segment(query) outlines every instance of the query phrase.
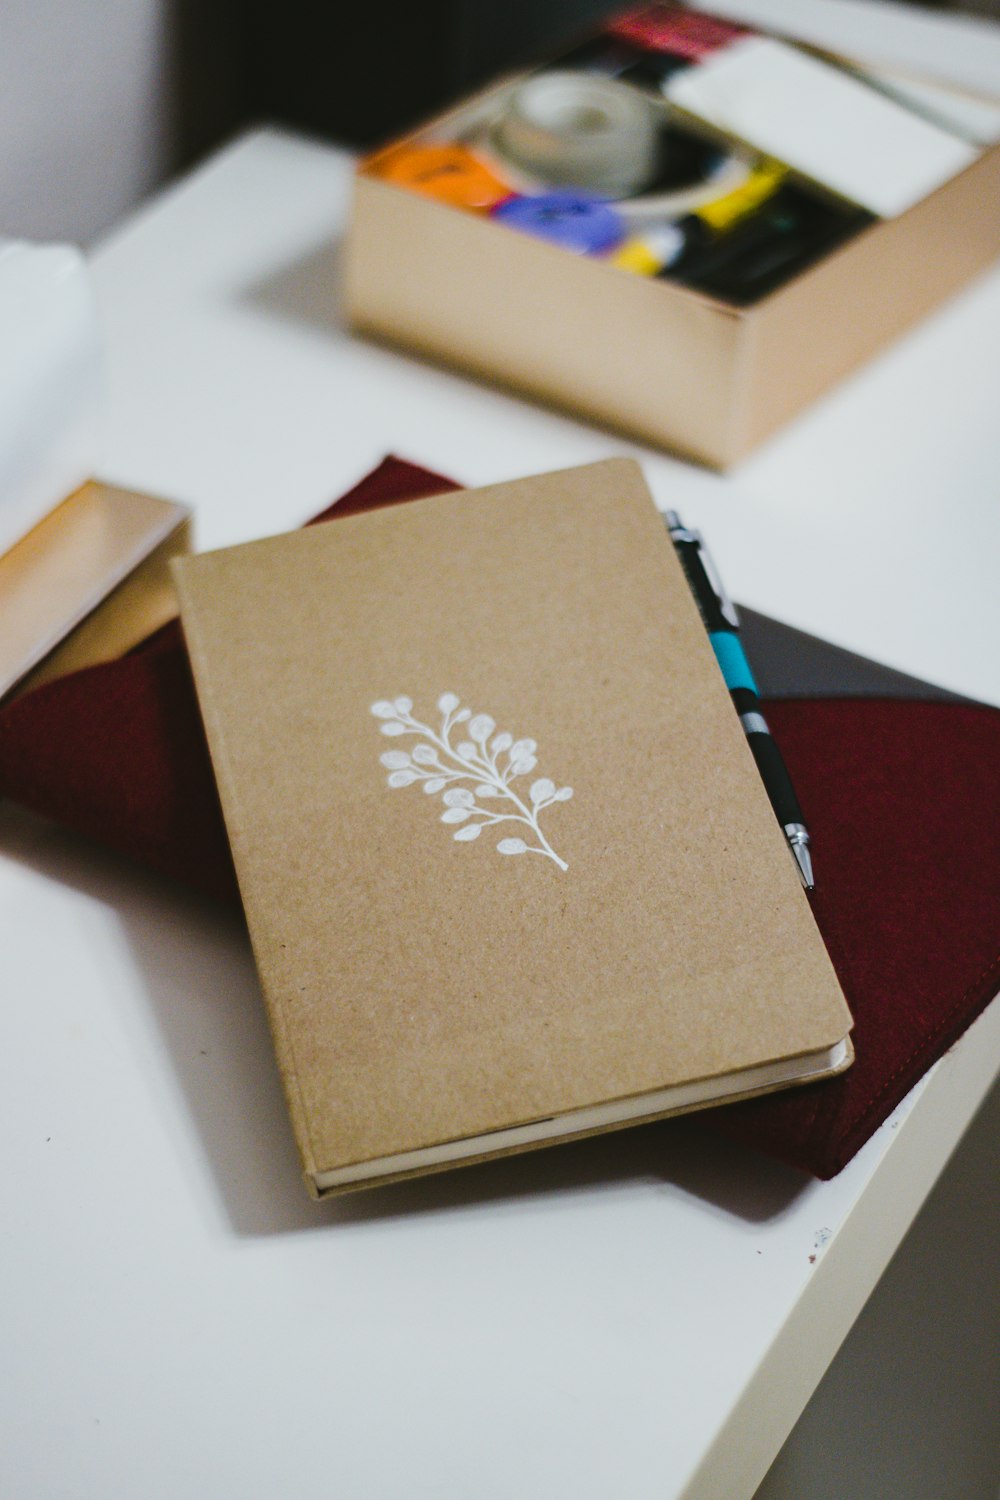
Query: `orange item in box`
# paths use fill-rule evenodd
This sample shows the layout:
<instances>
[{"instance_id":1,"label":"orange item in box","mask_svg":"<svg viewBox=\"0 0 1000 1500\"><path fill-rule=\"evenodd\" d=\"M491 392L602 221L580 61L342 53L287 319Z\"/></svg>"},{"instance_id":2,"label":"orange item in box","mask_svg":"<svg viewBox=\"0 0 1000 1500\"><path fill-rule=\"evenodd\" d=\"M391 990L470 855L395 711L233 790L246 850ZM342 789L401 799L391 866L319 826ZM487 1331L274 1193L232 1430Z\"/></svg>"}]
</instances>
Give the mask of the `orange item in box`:
<instances>
[{"instance_id":1,"label":"orange item in box","mask_svg":"<svg viewBox=\"0 0 1000 1500\"><path fill-rule=\"evenodd\" d=\"M459 143L403 146L377 163L374 169L377 175L400 186L458 207L484 212L512 195L512 190L474 153Z\"/></svg>"}]
</instances>

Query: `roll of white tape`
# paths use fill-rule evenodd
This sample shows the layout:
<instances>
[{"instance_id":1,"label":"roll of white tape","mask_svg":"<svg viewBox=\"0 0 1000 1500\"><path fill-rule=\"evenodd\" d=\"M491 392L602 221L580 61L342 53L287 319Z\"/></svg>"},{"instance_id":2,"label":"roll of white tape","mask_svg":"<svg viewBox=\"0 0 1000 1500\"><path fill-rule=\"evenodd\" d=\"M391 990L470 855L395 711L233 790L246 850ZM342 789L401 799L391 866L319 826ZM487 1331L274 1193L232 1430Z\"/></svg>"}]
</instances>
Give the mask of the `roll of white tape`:
<instances>
[{"instance_id":1,"label":"roll of white tape","mask_svg":"<svg viewBox=\"0 0 1000 1500\"><path fill-rule=\"evenodd\" d=\"M95 298L83 254L70 245L36 245L0 240L0 545L0 554L8 550L54 507L93 476L99 463L103 408L103 367Z\"/></svg>"},{"instance_id":2,"label":"roll of white tape","mask_svg":"<svg viewBox=\"0 0 1000 1500\"><path fill-rule=\"evenodd\" d=\"M571 186L612 198L622 198L643 190L657 173L659 133L666 114L662 104L626 83L569 71L553 71L533 76L512 91L505 110L494 128L494 147L519 167L553 186Z\"/></svg>"}]
</instances>

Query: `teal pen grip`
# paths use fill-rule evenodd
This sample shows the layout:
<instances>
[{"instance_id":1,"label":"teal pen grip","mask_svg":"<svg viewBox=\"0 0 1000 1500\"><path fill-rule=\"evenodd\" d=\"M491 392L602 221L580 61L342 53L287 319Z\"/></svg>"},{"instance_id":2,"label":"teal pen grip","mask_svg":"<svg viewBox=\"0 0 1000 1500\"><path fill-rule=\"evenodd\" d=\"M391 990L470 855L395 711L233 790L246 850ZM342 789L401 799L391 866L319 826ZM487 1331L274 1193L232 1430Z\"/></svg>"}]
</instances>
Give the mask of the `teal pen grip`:
<instances>
[{"instance_id":1,"label":"teal pen grip","mask_svg":"<svg viewBox=\"0 0 1000 1500\"><path fill-rule=\"evenodd\" d=\"M751 669L738 636L728 631L714 631L709 633L709 638L728 688L732 691L742 688L748 689L759 697L759 691Z\"/></svg>"}]
</instances>

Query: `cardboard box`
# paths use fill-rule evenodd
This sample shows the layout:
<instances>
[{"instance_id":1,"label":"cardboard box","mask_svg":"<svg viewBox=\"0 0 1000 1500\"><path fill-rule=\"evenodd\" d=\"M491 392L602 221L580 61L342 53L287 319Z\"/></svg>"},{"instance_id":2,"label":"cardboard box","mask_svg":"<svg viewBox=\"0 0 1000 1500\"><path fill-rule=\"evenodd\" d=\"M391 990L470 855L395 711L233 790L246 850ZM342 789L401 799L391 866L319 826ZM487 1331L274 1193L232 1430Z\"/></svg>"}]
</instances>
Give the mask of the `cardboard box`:
<instances>
[{"instance_id":1,"label":"cardboard box","mask_svg":"<svg viewBox=\"0 0 1000 1500\"><path fill-rule=\"evenodd\" d=\"M184 506L92 480L70 495L0 559L0 609L5 623L0 643L0 700L29 690L66 673L118 657L177 614L177 608L169 573L169 560L190 550L190 513Z\"/></svg>"},{"instance_id":2,"label":"cardboard box","mask_svg":"<svg viewBox=\"0 0 1000 1500\"><path fill-rule=\"evenodd\" d=\"M379 153L359 166L347 256L346 303L348 318L357 331L415 349L422 354L721 469L739 460L805 407L1000 255L1000 146L992 146L963 171L897 217L879 220L756 304L741 308L664 279L649 279L515 232L503 223L410 192L378 176L388 153ZM508 79L407 139L442 139L465 110L485 108L513 82Z\"/></svg>"}]
</instances>

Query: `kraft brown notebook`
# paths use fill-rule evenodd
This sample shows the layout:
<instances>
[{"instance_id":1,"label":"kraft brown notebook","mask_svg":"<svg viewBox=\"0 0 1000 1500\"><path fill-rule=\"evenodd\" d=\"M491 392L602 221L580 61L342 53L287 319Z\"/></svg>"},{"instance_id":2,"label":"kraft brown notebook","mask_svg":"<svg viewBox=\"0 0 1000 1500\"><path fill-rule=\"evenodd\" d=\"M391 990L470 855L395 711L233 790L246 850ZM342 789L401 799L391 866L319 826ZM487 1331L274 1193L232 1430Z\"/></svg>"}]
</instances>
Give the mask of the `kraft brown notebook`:
<instances>
[{"instance_id":1,"label":"kraft brown notebook","mask_svg":"<svg viewBox=\"0 0 1000 1500\"><path fill-rule=\"evenodd\" d=\"M437 498L175 563L183 621L247 917L307 1183L319 1195L563 1140L836 1072L850 1062L849 1013L666 532L635 463L619 460Z\"/></svg>"}]
</instances>

